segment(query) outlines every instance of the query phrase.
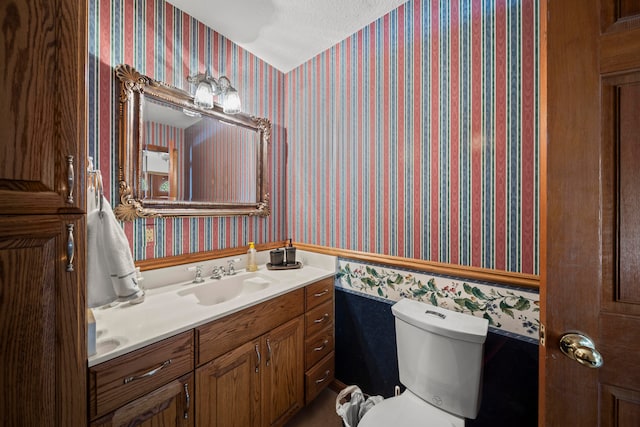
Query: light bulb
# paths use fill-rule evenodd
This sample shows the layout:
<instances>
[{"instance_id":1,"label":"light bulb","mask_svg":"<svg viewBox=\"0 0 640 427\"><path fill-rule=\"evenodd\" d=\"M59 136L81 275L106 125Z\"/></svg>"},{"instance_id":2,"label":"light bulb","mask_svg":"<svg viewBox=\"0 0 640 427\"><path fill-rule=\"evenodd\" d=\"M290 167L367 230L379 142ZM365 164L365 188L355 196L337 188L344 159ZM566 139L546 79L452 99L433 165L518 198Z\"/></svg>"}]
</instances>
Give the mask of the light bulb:
<instances>
[{"instance_id":1,"label":"light bulb","mask_svg":"<svg viewBox=\"0 0 640 427\"><path fill-rule=\"evenodd\" d=\"M223 106L223 111L228 114L235 114L241 112L241 103L239 95L237 91L231 86L224 95Z\"/></svg>"},{"instance_id":2,"label":"light bulb","mask_svg":"<svg viewBox=\"0 0 640 427\"><path fill-rule=\"evenodd\" d=\"M194 98L194 102L198 107L206 109L212 109L214 105L214 101L213 99L214 95L214 91L212 85L207 81L201 81L198 85L195 92Z\"/></svg>"}]
</instances>

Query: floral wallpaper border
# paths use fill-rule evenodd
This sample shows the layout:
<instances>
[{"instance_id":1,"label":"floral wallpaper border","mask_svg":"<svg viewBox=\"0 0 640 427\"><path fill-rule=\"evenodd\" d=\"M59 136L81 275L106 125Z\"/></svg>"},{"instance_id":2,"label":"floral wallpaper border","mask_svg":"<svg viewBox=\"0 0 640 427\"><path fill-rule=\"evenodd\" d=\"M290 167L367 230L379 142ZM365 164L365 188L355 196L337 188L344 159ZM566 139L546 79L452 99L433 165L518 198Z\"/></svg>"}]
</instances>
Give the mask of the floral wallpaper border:
<instances>
[{"instance_id":1,"label":"floral wallpaper border","mask_svg":"<svg viewBox=\"0 0 640 427\"><path fill-rule=\"evenodd\" d=\"M539 294L529 289L508 286L485 282L474 281L448 276L436 275L414 270L391 268L387 266L347 259L339 258L336 285L346 291L364 295L389 302L395 302L405 297L451 310L485 318L489 321L490 331L538 344L539 335Z\"/></svg>"}]
</instances>

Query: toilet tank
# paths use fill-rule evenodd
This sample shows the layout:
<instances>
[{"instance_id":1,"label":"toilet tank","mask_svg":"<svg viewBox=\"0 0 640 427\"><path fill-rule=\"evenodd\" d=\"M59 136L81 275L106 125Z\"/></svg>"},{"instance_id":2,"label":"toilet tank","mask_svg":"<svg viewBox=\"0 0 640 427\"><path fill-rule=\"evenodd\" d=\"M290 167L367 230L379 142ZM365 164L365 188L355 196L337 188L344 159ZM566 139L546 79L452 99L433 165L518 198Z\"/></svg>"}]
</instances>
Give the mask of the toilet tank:
<instances>
[{"instance_id":1,"label":"toilet tank","mask_svg":"<svg viewBox=\"0 0 640 427\"><path fill-rule=\"evenodd\" d=\"M399 374L401 383L410 391L431 404L456 415L467 418L476 418L479 410L481 395L483 349L488 329L488 320L407 299L402 299L391 307L395 318Z\"/></svg>"}]
</instances>

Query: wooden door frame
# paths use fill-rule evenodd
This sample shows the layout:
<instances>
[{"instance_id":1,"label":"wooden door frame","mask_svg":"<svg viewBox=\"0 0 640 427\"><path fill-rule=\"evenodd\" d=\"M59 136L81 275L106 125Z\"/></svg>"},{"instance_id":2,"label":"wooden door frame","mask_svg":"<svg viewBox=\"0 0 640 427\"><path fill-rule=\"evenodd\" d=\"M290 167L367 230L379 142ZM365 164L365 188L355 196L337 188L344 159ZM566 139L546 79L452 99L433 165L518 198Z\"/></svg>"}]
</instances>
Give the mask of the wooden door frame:
<instances>
[{"instance_id":1,"label":"wooden door frame","mask_svg":"<svg viewBox=\"0 0 640 427\"><path fill-rule=\"evenodd\" d=\"M538 347L539 353L538 390L538 426L546 426L546 400L545 396L546 384L545 368L546 350L545 344L546 315L547 311L546 304L547 295L546 291L547 233L547 137L547 0L541 0L539 4L539 23L540 27L539 32L539 131L540 138L539 145L539 192L539 222L539 269L540 279L539 283L540 319L540 339Z\"/></svg>"}]
</instances>

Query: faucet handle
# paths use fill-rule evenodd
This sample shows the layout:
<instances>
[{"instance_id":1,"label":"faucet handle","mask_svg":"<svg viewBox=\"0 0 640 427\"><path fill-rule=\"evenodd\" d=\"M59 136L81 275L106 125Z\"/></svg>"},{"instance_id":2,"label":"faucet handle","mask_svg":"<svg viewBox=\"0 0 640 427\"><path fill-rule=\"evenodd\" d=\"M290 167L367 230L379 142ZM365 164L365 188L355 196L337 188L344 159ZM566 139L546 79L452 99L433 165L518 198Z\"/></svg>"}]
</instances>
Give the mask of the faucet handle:
<instances>
[{"instance_id":1,"label":"faucet handle","mask_svg":"<svg viewBox=\"0 0 640 427\"><path fill-rule=\"evenodd\" d=\"M197 266L188 267L187 270L190 271L196 271L195 276L192 282L193 283L200 283L204 282L204 278L202 276L202 265L195 265Z\"/></svg>"},{"instance_id":2,"label":"faucet handle","mask_svg":"<svg viewBox=\"0 0 640 427\"><path fill-rule=\"evenodd\" d=\"M219 279L223 276L224 272L224 271L223 267L219 266L214 266L212 270L211 277L213 279Z\"/></svg>"},{"instance_id":3,"label":"faucet handle","mask_svg":"<svg viewBox=\"0 0 640 427\"><path fill-rule=\"evenodd\" d=\"M236 259L231 259L227 261L228 265L228 270L227 274L230 275L234 275L235 273L235 268L234 264L235 262L239 262L242 260L239 258L234 258Z\"/></svg>"}]
</instances>

